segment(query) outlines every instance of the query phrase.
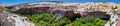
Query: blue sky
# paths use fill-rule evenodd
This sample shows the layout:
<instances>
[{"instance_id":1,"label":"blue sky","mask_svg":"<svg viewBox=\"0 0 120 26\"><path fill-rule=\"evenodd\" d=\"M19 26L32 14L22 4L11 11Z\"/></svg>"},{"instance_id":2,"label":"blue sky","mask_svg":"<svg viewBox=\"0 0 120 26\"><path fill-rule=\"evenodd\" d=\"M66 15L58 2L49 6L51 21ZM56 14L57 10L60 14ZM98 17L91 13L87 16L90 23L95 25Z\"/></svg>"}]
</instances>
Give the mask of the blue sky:
<instances>
[{"instance_id":1,"label":"blue sky","mask_svg":"<svg viewBox=\"0 0 120 26\"><path fill-rule=\"evenodd\" d=\"M6 5L12 5L24 3L34 2L45 1L57 1L70 2L115 2L120 3L120 0L0 0L0 3L2 3Z\"/></svg>"}]
</instances>

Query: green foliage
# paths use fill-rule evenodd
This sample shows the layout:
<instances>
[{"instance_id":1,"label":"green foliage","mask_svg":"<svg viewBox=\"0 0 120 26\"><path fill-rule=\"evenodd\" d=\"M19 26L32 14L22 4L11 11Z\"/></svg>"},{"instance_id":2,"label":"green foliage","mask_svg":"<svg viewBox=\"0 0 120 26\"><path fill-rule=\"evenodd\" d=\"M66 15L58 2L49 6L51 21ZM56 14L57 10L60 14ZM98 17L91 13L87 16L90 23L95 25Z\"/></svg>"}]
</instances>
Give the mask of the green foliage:
<instances>
[{"instance_id":1,"label":"green foliage","mask_svg":"<svg viewBox=\"0 0 120 26\"><path fill-rule=\"evenodd\" d=\"M112 7L112 11L113 11L119 7L116 6L114 7Z\"/></svg>"},{"instance_id":2,"label":"green foliage","mask_svg":"<svg viewBox=\"0 0 120 26\"><path fill-rule=\"evenodd\" d=\"M15 13L9 9L6 9L8 10L4 10L9 13L15 14L17 13Z\"/></svg>"},{"instance_id":3,"label":"green foliage","mask_svg":"<svg viewBox=\"0 0 120 26\"><path fill-rule=\"evenodd\" d=\"M67 18L69 17L65 17L62 19L58 19L51 14L33 14L31 15L25 15L23 16L27 16L29 20L33 22L38 26L104 26L104 24L108 21L104 20L103 20L99 18L97 18L93 16L89 16L85 17L77 18L75 21L71 22L72 21Z\"/></svg>"},{"instance_id":4,"label":"green foliage","mask_svg":"<svg viewBox=\"0 0 120 26\"><path fill-rule=\"evenodd\" d=\"M66 25L67 26L104 26L104 24L108 21L104 20L100 19L101 18L96 18L93 16L88 16L86 17L82 18L84 17L80 18L77 18L76 21L75 21L70 24Z\"/></svg>"},{"instance_id":5,"label":"green foliage","mask_svg":"<svg viewBox=\"0 0 120 26\"><path fill-rule=\"evenodd\" d=\"M26 15L30 20L30 21L34 22L37 26L61 26L67 24L71 22L70 20L66 18L60 19L59 20L56 18L51 14L34 14L32 15Z\"/></svg>"}]
</instances>

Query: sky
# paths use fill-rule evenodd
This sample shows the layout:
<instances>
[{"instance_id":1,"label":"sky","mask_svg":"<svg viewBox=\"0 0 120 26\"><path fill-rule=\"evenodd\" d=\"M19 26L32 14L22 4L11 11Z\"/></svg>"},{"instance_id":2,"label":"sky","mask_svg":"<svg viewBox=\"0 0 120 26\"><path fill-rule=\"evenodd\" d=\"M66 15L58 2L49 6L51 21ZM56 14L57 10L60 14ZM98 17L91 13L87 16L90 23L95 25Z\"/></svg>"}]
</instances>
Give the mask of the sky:
<instances>
[{"instance_id":1,"label":"sky","mask_svg":"<svg viewBox=\"0 0 120 26\"><path fill-rule=\"evenodd\" d=\"M47 1L57 1L70 2L111 2L120 3L120 0L0 0L0 3L4 4L10 6L8 5L13 5L25 3L34 2Z\"/></svg>"}]
</instances>

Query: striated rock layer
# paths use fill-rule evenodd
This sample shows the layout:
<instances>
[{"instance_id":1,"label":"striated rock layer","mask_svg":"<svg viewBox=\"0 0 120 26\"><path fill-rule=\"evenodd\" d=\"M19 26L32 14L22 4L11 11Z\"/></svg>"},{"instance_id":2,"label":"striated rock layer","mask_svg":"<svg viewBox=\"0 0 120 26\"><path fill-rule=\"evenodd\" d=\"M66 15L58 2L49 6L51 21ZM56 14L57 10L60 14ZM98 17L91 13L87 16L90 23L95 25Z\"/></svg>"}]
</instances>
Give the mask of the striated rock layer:
<instances>
[{"instance_id":1,"label":"striated rock layer","mask_svg":"<svg viewBox=\"0 0 120 26\"><path fill-rule=\"evenodd\" d=\"M95 2L81 3L73 3L63 2L65 3L61 2L63 3L58 2L60 3L56 2L39 2L37 3L29 3L16 5L8 7L9 8L13 8L11 10L17 13L26 14L31 14L42 13L40 14L44 13L48 13L53 14L59 18L61 18L65 16L73 18L76 17L82 16L95 15L93 16L98 17L104 19L109 19L110 16L109 15L111 12L112 8L116 6L119 7L120 5L115 3L101 2L96 2L95 4Z\"/></svg>"}]
</instances>

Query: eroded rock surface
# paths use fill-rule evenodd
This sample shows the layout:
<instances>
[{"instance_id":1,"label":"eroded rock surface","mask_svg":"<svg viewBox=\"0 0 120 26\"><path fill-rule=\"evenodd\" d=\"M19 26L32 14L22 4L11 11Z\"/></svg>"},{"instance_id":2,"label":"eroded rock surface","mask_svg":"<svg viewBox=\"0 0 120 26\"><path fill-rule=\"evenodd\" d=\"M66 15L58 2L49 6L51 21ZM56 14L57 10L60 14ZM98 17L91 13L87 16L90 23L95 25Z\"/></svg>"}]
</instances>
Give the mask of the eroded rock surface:
<instances>
[{"instance_id":1,"label":"eroded rock surface","mask_svg":"<svg viewBox=\"0 0 120 26\"><path fill-rule=\"evenodd\" d=\"M36 13L41 13L42 14L42 13L50 13L50 14L53 14L59 18L65 17L64 16L71 17L71 18L74 18L75 16L93 15L100 18L99 18L106 19L108 20L109 19L109 15L111 11L113 6L114 7L114 6L120 6L119 4L116 4L116 3L108 3L108 2L68 3L68 2L64 2L64 3L57 3L57 2L38 2L38 3L27 3L27 4L20 4L20 5L11 6L10 8L13 7L11 10L17 13L22 13L22 14L36 14ZM8 7L9 8L9 7ZM97 12L96 11L97 11ZM99 13L100 13L100 14Z\"/></svg>"}]
</instances>

